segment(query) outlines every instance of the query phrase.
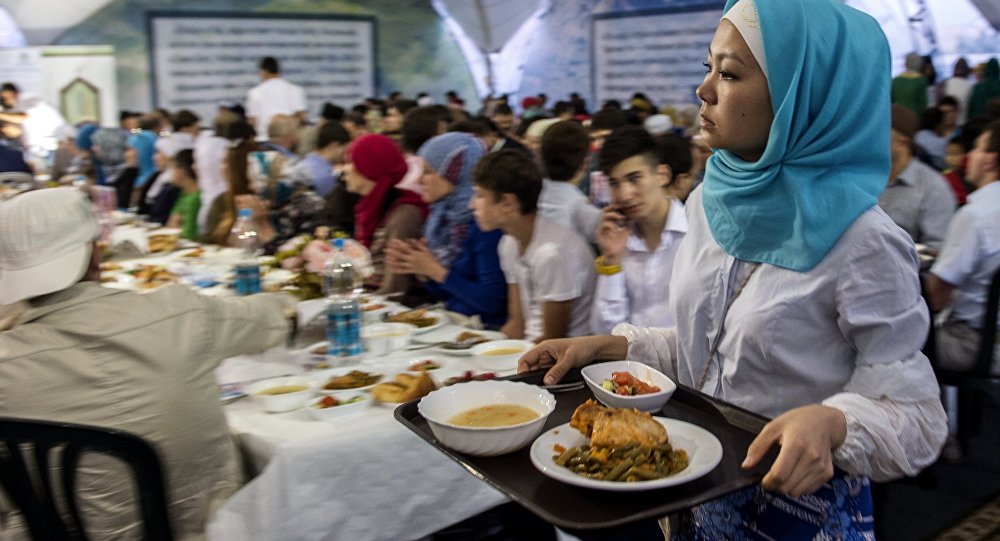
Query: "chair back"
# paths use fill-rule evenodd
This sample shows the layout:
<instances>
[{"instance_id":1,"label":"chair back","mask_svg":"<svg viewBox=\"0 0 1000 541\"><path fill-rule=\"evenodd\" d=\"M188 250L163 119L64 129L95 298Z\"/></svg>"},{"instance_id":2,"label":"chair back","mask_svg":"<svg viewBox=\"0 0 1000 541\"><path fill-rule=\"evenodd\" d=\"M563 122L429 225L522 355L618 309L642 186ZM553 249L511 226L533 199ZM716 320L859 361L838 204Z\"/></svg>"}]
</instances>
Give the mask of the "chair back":
<instances>
[{"instance_id":1,"label":"chair back","mask_svg":"<svg viewBox=\"0 0 1000 541\"><path fill-rule=\"evenodd\" d=\"M972 373L981 377L990 377L992 368L994 352L998 330L1000 330L997 321L1000 302L1000 266L994 274L987 297L985 314L982 323L979 348L979 357Z\"/></svg>"},{"instance_id":2,"label":"chair back","mask_svg":"<svg viewBox=\"0 0 1000 541\"><path fill-rule=\"evenodd\" d=\"M0 417L0 484L23 515L34 540L87 540L76 501L76 470L84 453L99 453L116 457L130 466L137 481L144 540L173 540L168 517L165 486L158 456L152 446L140 437L122 431L82 425Z\"/></svg>"}]
</instances>

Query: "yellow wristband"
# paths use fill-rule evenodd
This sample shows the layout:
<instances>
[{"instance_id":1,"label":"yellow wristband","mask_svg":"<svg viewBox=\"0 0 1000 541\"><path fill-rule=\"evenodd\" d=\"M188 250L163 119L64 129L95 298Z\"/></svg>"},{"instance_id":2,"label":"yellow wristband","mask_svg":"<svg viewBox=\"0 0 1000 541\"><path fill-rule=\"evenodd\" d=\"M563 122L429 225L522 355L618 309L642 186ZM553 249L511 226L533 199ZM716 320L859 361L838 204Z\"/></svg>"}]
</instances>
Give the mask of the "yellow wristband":
<instances>
[{"instance_id":1,"label":"yellow wristband","mask_svg":"<svg viewBox=\"0 0 1000 541\"><path fill-rule=\"evenodd\" d=\"M621 272L621 264L611 265L604 265L604 256L602 255L595 258L595 268L597 273L601 275L613 275Z\"/></svg>"}]
</instances>

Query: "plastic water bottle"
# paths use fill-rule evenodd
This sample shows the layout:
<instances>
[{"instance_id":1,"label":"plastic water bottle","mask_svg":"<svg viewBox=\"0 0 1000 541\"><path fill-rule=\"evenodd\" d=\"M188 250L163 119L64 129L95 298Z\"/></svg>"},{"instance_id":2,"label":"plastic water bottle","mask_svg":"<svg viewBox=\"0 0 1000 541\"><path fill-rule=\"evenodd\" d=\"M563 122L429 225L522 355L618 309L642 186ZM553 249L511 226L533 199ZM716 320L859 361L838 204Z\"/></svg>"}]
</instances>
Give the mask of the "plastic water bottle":
<instances>
[{"instance_id":1,"label":"plastic water bottle","mask_svg":"<svg viewBox=\"0 0 1000 541\"><path fill-rule=\"evenodd\" d=\"M354 286L355 278L355 270L351 261L343 252L344 240L338 237L333 243L336 253L334 257L326 266L324 279L327 289L327 314L326 335L328 342L328 355L345 360L356 357L363 352L361 337L361 308Z\"/></svg>"},{"instance_id":2,"label":"plastic water bottle","mask_svg":"<svg viewBox=\"0 0 1000 541\"><path fill-rule=\"evenodd\" d=\"M237 220L231 230L229 238L229 245L240 248L242 252L240 260L235 264L235 288L237 295L249 295L261 292L260 266L257 258L260 248L259 238L251 218L253 209L244 208L239 210Z\"/></svg>"}]
</instances>

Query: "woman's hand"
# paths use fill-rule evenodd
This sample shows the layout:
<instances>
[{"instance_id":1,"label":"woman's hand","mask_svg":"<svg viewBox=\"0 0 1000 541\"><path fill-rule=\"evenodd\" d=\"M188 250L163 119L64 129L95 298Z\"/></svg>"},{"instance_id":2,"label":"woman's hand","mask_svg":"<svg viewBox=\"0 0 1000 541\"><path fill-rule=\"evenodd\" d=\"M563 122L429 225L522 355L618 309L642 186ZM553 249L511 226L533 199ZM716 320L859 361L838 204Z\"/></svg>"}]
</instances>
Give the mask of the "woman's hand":
<instances>
[{"instance_id":1,"label":"woman's hand","mask_svg":"<svg viewBox=\"0 0 1000 541\"><path fill-rule=\"evenodd\" d=\"M438 283L443 282L447 276L448 269L441 265L430 252L425 239L421 240L412 239L408 240L392 239L386 247L386 263L394 273L422 275Z\"/></svg>"},{"instance_id":2,"label":"woman's hand","mask_svg":"<svg viewBox=\"0 0 1000 541\"><path fill-rule=\"evenodd\" d=\"M612 204L604 208L601 215L601 221L598 227L596 238L603 260L603 265L619 265L624 254L629 233L624 214L620 213L616 205Z\"/></svg>"},{"instance_id":3,"label":"woman's hand","mask_svg":"<svg viewBox=\"0 0 1000 541\"><path fill-rule=\"evenodd\" d=\"M627 341L624 337L605 335L591 336L545 340L522 356L518 364L518 373L550 368L544 378L544 384L551 385L561 380L571 368L584 366L599 358L624 358L627 353Z\"/></svg>"},{"instance_id":4,"label":"woman's hand","mask_svg":"<svg viewBox=\"0 0 1000 541\"><path fill-rule=\"evenodd\" d=\"M809 405L790 410L769 422L751 444L742 467L749 470L758 463L772 446L776 444L780 446L778 457L761 482L765 489L795 497L813 493L833 476L833 466L832 451L841 445L846 437L846 418L843 412L837 409L821 405Z\"/></svg>"}]
</instances>

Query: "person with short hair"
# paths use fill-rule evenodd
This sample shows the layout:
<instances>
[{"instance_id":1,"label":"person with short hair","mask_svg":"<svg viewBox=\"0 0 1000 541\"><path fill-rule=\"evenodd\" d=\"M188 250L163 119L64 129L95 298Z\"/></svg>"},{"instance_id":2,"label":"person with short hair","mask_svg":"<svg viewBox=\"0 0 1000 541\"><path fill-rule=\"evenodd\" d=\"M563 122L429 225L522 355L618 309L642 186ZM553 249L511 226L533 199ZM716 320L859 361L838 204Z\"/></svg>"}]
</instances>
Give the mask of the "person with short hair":
<instances>
[{"instance_id":1,"label":"person with short hair","mask_svg":"<svg viewBox=\"0 0 1000 541\"><path fill-rule=\"evenodd\" d=\"M592 332L600 334L610 333L617 324L625 322L642 327L672 327L676 320L669 308L669 285L674 262L680 242L688 229L684 206L678 199L667 196L667 190L676 178L669 165L661 158L656 141L640 126L626 126L614 131L606 139L599 155L599 166L609 180L611 203L603 210L596 238L601 255L595 261L598 277L591 317Z\"/></svg>"},{"instance_id":2,"label":"person with short hair","mask_svg":"<svg viewBox=\"0 0 1000 541\"><path fill-rule=\"evenodd\" d=\"M4 416L90 425L128 432L146 440L156 451L163 471L170 522L175 539L203 539L210 514L235 493L244 481L238 454L221 408L214 371L225 358L258 352L279 345L287 338L290 327L284 310L294 310L294 299L282 294L262 294L245 297L216 298L200 295L185 285L170 284L142 293L100 286L98 225L89 201L78 189L65 187L28 191L0 205L0 356L0 388ZM117 459L86 453L76 475L77 497L89 539L141 538L134 481ZM0 498L0 521L5 539L29 538L23 520L6 498Z\"/></svg>"},{"instance_id":3,"label":"person with short hair","mask_svg":"<svg viewBox=\"0 0 1000 541\"><path fill-rule=\"evenodd\" d=\"M919 116L927 108L928 98L928 84L927 79L923 73L924 59L918 52L911 52L905 56L905 71L892 79L891 92L892 103L906 107Z\"/></svg>"},{"instance_id":4,"label":"person with short hair","mask_svg":"<svg viewBox=\"0 0 1000 541\"><path fill-rule=\"evenodd\" d=\"M589 316L595 278L592 262L593 254L585 239L575 232L557 223L537 215L538 198L542 188L542 176L536 164L522 153L511 149L486 154L475 169L473 194L471 206L479 228L484 231L502 230L504 234L498 247L500 262L508 287L508 321L500 330L509 337L537 342L551 338L588 335L590 331Z\"/></svg>"},{"instance_id":5,"label":"person with short hair","mask_svg":"<svg viewBox=\"0 0 1000 541\"><path fill-rule=\"evenodd\" d=\"M957 211L949 227L940 252L931 269L927 282L927 291L932 310L936 312L951 307L947 321L937 327L937 359L939 366L952 370L965 371L972 369L977 359L980 329L994 323L983 321L988 293L993 277L1000 268L1000 122L992 122L979 136L967 159L966 179L977 188L968 197L968 203ZM994 375L1000 375L1000 343L990 372Z\"/></svg>"},{"instance_id":6,"label":"person with short hair","mask_svg":"<svg viewBox=\"0 0 1000 541\"><path fill-rule=\"evenodd\" d=\"M888 183L879 197L879 206L892 218L895 223L909 234L914 243L922 243L934 250L938 250L956 207L956 200L946 181L939 172L915 158L915 145L914 140L919 124L918 116L903 105L893 104L891 111L891 143L890 147L891 167Z\"/></svg>"},{"instance_id":7,"label":"person with short hair","mask_svg":"<svg viewBox=\"0 0 1000 541\"><path fill-rule=\"evenodd\" d=\"M600 221L601 211L590 203L578 186L581 180L585 176L590 143L587 131L577 121L562 121L555 118L553 124L546 129L539 144L539 153L544 175L543 188L538 201L538 212L540 216L558 223L576 232L593 244L595 240L597 228Z\"/></svg>"},{"instance_id":8,"label":"person with short hair","mask_svg":"<svg viewBox=\"0 0 1000 541\"><path fill-rule=\"evenodd\" d=\"M296 176L303 179L320 197L327 197L334 189L338 182L339 173L335 174L335 168L342 162L344 151L351 140L349 135L342 125L336 122L326 122L317 130L317 148L298 161L296 168Z\"/></svg>"},{"instance_id":9,"label":"person with short hair","mask_svg":"<svg viewBox=\"0 0 1000 541\"><path fill-rule=\"evenodd\" d=\"M279 64L276 58L268 56L261 59L259 66L259 76L262 81L248 91L245 107L246 116L251 125L255 127L259 141L267 141L267 131L273 116L281 114L296 117L301 122L306 119L307 105L306 95L303 88L286 80L281 77Z\"/></svg>"}]
</instances>

